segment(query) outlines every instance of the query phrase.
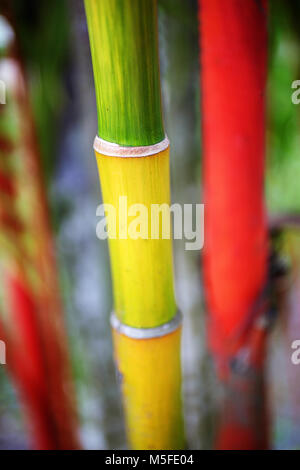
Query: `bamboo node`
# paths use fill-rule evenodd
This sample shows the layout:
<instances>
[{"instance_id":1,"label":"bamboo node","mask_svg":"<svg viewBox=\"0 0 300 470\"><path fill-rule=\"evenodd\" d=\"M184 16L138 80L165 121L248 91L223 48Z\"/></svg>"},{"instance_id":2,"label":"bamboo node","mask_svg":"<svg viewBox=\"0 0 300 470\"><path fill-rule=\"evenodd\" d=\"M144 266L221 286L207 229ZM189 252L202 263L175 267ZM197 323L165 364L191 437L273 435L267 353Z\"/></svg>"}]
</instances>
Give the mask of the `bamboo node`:
<instances>
[{"instance_id":1,"label":"bamboo node","mask_svg":"<svg viewBox=\"0 0 300 470\"><path fill-rule=\"evenodd\" d=\"M110 320L112 328L116 330L119 333L131 338L136 339L150 339L165 336L173 332L181 327L182 321L182 314L178 309L175 317L168 322L163 324L156 327L148 328L138 328L127 325L123 323L119 320L114 312L112 312Z\"/></svg>"},{"instance_id":2,"label":"bamboo node","mask_svg":"<svg viewBox=\"0 0 300 470\"><path fill-rule=\"evenodd\" d=\"M95 151L103 155L110 156L127 158L144 157L154 155L159 153L165 150L169 147L169 141L167 136L161 141L155 144L146 146L122 146L118 144L107 141L97 136L96 135L93 146Z\"/></svg>"}]
</instances>

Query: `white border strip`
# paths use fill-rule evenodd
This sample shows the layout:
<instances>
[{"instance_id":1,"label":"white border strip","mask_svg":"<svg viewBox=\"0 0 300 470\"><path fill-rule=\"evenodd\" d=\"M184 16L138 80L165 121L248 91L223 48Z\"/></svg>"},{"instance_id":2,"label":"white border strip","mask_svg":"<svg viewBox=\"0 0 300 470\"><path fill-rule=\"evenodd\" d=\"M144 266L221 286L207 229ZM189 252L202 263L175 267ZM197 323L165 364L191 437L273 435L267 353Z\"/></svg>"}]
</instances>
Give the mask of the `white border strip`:
<instances>
[{"instance_id":1,"label":"white border strip","mask_svg":"<svg viewBox=\"0 0 300 470\"><path fill-rule=\"evenodd\" d=\"M136 157L144 157L154 155L163 151L169 147L169 141L167 136L160 142L156 144L147 146L121 146L115 143L112 143L102 139L96 135L94 142L94 150L99 153L108 156L123 157L127 158Z\"/></svg>"},{"instance_id":2,"label":"white border strip","mask_svg":"<svg viewBox=\"0 0 300 470\"><path fill-rule=\"evenodd\" d=\"M180 327L182 322L182 316L179 310L176 315L171 321L157 327L149 328L138 328L132 327L122 323L116 316L114 312L112 312L110 321L112 327L119 333L131 338L138 339L148 339L160 337L167 335L171 333Z\"/></svg>"}]
</instances>

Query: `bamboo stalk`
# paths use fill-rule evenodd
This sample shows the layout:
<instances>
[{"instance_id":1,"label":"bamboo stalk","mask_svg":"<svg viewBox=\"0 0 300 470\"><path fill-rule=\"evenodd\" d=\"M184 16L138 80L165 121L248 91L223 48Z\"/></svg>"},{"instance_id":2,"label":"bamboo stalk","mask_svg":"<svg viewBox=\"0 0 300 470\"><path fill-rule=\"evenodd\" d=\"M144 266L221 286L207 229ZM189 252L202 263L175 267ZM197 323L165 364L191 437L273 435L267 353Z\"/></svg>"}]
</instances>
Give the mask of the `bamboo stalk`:
<instances>
[{"instance_id":1,"label":"bamboo stalk","mask_svg":"<svg viewBox=\"0 0 300 470\"><path fill-rule=\"evenodd\" d=\"M135 449L174 449L183 447L182 413L181 409L180 330L173 288L172 249L170 240L163 238L160 226L158 239L128 238L128 226L133 217L128 217L121 198L126 196L128 208L133 204L144 204L149 214L151 204L170 204L169 161L169 150L162 124L159 74L156 1L144 0L86 0L85 5L89 31L97 100L99 137L95 139L95 150L104 202L112 206L126 218L117 221L117 239L110 237L109 242L113 281L115 310L113 328L116 362L121 377L129 445ZM108 220L110 236L113 230Z\"/></svg>"},{"instance_id":2,"label":"bamboo stalk","mask_svg":"<svg viewBox=\"0 0 300 470\"><path fill-rule=\"evenodd\" d=\"M265 92L267 37L266 30L266 1L239 0L199 0L200 35L201 39L203 129L204 153L204 200L206 207L204 262L204 275L207 303L210 315L208 326L211 347L217 363L218 373L224 388L224 405L216 444L218 448L251 449L267 447L266 406L264 396L263 368L267 320L266 316L267 250L267 234L263 188L264 179L265 127Z\"/></svg>"}]
</instances>

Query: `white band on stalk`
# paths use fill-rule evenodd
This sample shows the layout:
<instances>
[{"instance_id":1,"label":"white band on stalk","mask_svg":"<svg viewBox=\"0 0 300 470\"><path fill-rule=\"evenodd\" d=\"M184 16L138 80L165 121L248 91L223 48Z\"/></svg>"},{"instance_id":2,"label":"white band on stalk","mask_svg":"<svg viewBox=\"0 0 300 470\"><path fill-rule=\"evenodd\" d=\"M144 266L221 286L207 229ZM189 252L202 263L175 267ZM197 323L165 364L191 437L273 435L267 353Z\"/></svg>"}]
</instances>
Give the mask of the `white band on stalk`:
<instances>
[{"instance_id":1,"label":"white band on stalk","mask_svg":"<svg viewBox=\"0 0 300 470\"><path fill-rule=\"evenodd\" d=\"M113 311L111 317L111 327L119 333L131 338L136 339L148 339L160 337L167 335L175 331L181 326L182 322L182 314L178 310L176 315L173 319L168 322L163 324L156 327L148 328L136 328L122 323L117 317Z\"/></svg>"},{"instance_id":2,"label":"white band on stalk","mask_svg":"<svg viewBox=\"0 0 300 470\"><path fill-rule=\"evenodd\" d=\"M123 146L104 140L97 136L96 135L94 142L94 150L99 153L108 156L122 157L127 158L140 157L144 157L154 155L163 151L169 147L169 141L167 136L160 142L153 145L145 146Z\"/></svg>"}]
</instances>

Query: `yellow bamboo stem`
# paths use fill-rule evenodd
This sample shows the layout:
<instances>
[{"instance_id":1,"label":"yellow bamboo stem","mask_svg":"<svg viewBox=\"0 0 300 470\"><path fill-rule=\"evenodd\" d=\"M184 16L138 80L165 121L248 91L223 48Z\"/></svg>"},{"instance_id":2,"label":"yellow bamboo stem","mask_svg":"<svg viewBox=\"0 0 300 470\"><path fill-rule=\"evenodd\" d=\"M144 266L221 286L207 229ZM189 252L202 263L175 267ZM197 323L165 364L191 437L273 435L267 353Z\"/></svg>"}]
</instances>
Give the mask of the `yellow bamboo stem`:
<instances>
[{"instance_id":1,"label":"yellow bamboo stem","mask_svg":"<svg viewBox=\"0 0 300 470\"><path fill-rule=\"evenodd\" d=\"M149 339L135 339L124 335L115 330L113 334L116 361L119 374L125 408L127 432L130 447L134 449L183 449L183 425L181 413L181 397L179 392L181 384L180 355L180 343L181 329L179 328L172 333L161 337Z\"/></svg>"},{"instance_id":2,"label":"yellow bamboo stem","mask_svg":"<svg viewBox=\"0 0 300 470\"><path fill-rule=\"evenodd\" d=\"M157 326L169 321L176 313L173 284L172 247L169 239L162 239L162 223L158 228L158 239L151 238L151 204L170 204L169 173L169 148L161 152L150 156L135 158L110 157L101 154L96 151L96 155L101 183L103 200L115 208L117 214L121 214L121 221L117 215L115 240L111 232L109 242L115 298L115 311L120 320L126 324L136 327L148 328ZM146 233L140 233L148 239L141 238L135 239L130 238L130 228L135 216L127 216L127 209L136 203L142 204L147 208L148 222ZM113 230L108 219L108 230Z\"/></svg>"}]
</instances>

